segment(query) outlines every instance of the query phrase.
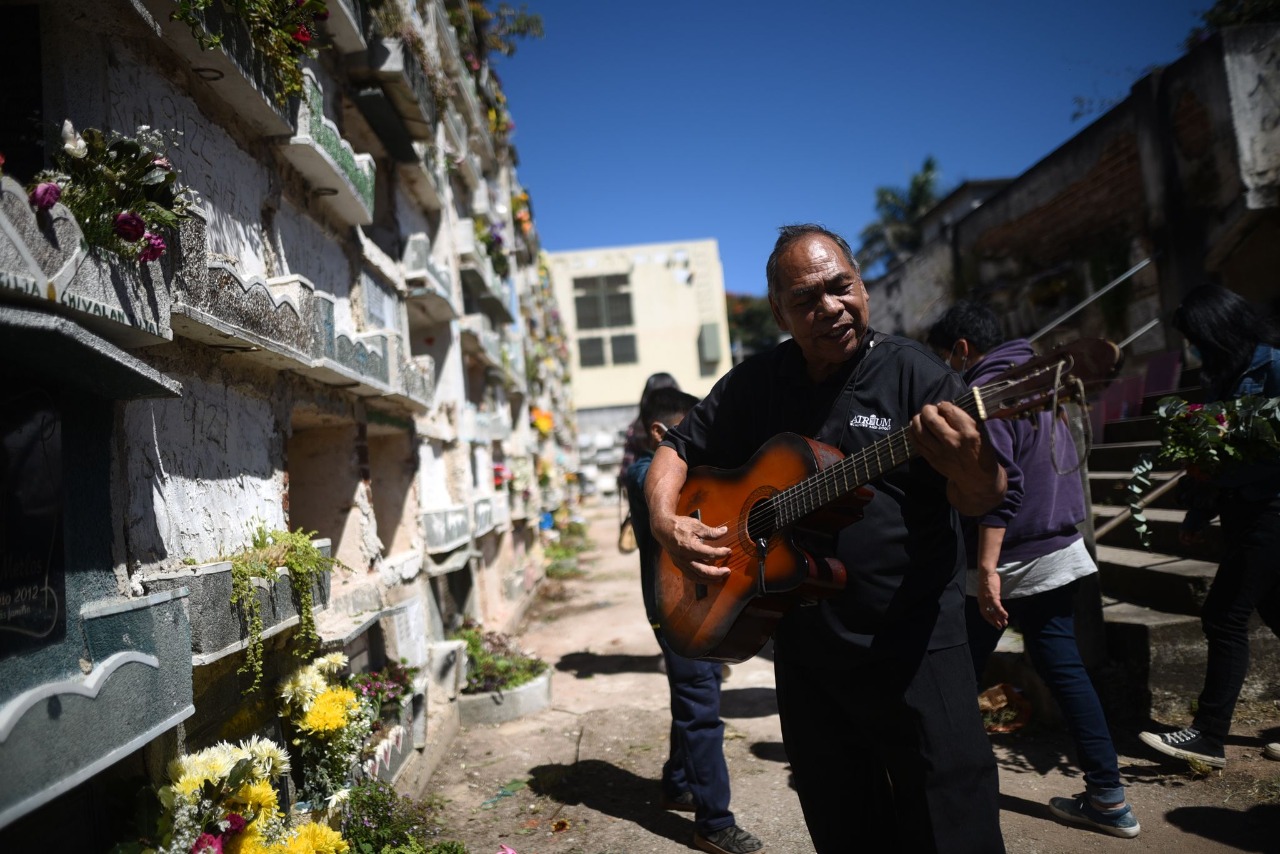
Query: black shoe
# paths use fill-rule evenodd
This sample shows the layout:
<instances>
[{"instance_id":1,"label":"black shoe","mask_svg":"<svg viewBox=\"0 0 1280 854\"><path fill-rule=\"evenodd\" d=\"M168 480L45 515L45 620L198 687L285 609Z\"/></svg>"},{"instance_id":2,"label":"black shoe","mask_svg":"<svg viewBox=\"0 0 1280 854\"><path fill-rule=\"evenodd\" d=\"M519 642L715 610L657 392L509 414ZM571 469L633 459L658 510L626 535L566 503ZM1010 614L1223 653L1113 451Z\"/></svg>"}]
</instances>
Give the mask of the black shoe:
<instances>
[{"instance_id":1,"label":"black shoe","mask_svg":"<svg viewBox=\"0 0 1280 854\"><path fill-rule=\"evenodd\" d=\"M685 791L673 797L669 796L664 792L659 803L660 808L665 810L694 813L697 808L691 791Z\"/></svg>"},{"instance_id":2,"label":"black shoe","mask_svg":"<svg viewBox=\"0 0 1280 854\"><path fill-rule=\"evenodd\" d=\"M1198 761L1215 768L1224 768L1226 763L1224 750L1221 742L1191 727L1174 732L1162 733L1140 732L1139 737L1141 741L1164 754L1178 758Z\"/></svg>"},{"instance_id":3,"label":"black shoe","mask_svg":"<svg viewBox=\"0 0 1280 854\"><path fill-rule=\"evenodd\" d=\"M731 825L725 828L705 834L695 831L694 838L695 847L712 854L759 854L764 851L761 841L748 832L735 825Z\"/></svg>"}]
</instances>

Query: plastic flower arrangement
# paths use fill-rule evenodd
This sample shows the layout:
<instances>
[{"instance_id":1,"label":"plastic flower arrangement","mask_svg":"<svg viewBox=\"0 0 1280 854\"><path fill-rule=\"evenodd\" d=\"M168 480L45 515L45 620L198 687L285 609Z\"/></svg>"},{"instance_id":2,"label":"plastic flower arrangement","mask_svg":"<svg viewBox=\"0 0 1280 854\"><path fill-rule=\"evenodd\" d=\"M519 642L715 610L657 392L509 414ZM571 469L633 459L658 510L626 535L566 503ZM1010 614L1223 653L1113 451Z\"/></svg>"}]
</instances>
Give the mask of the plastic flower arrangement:
<instances>
[{"instance_id":1,"label":"plastic flower arrangement","mask_svg":"<svg viewBox=\"0 0 1280 854\"><path fill-rule=\"evenodd\" d=\"M344 801L353 781L353 769L371 732L375 713L372 703L341 682L338 675L348 664L346 657L339 652L320 657L292 674L281 684L282 716L292 731L291 743L295 748L300 767L299 805L318 813L335 808Z\"/></svg>"},{"instance_id":2,"label":"plastic flower arrangement","mask_svg":"<svg viewBox=\"0 0 1280 854\"><path fill-rule=\"evenodd\" d=\"M46 212L60 201L74 216L89 247L110 252L132 260L147 262L160 258L167 249L181 220L189 216L195 204L192 192L178 182L179 176L165 152L177 142L148 126L139 126L134 138L90 128L78 133L70 121L64 121L62 132L63 146L51 156L55 168L38 173L29 188L29 202L38 212Z\"/></svg>"},{"instance_id":3,"label":"plastic flower arrangement","mask_svg":"<svg viewBox=\"0 0 1280 854\"><path fill-rule=\"evenodd\" d=\"M320 35L319 24L330 16L325 0L221 0L227 9L241 19L246 26L255 49L264 57L278 84L277 101L283 104L289 97L301 95L302 89L302 60L317 55L311 43ZM178 9L172 13L171 18L189 26L193 36L202 49L208 50L222 45L222 34L210 32L206 24L205 11L219 0L178 0Z\"/></svg>"},{"instance_id":4,"label":"plastic flower arrangement","mask_svg":"<svg viewBox=\"0 0 1280 854\"><path fill-rule=\"evenodd\" d=\"M1209 480L1235 466L1280 461L1280 398L1268 399L1251 396L1208 404L1190 404L1181 398L1170 395L1158 401L1157 422L1161 430L1160 448L1153 454L1144 454L1133 469L1127 489L1133 524L1144 546L1150 547L1150 531L1140 507L1141 498L1151 487L1150 473L1158 463L1171 464L1186 469L1189 475L1198 479Z\"/></svg>"}]
</instances>

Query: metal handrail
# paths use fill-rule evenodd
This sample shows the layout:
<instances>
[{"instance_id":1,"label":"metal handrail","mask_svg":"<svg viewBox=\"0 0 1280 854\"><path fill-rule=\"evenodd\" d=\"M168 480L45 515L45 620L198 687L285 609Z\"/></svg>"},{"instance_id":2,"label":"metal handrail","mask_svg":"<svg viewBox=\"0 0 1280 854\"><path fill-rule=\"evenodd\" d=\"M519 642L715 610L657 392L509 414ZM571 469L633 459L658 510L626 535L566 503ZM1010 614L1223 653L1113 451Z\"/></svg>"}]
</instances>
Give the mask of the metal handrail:
<instances>
[{"instance_id":1,"label":"metal handrail","mask_svg":"<svg viewBox=\"0 0 1280 854\"><path fill-rule=\"evenodd\" d=\"M1083 300L1075 306L1029 337L1028 341L1033 342L1062 323L1129 278L1144 268L1152 262L1152 258L1147 258L1137 264L1106 285Z\"/></svg>"}]
</instances>

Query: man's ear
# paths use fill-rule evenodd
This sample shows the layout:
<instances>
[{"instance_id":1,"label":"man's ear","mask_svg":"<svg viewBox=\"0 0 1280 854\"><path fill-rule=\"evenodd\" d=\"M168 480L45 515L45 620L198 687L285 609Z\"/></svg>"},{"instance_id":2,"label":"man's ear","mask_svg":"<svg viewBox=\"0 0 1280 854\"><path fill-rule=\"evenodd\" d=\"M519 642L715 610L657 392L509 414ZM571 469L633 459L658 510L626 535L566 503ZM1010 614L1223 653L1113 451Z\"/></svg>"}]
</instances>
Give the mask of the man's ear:
<instances>
[{"instance_id":1,"label":"man's ear","mask_svg":"<svg viewBox=\"0 0 1280 854\"><path fill-rule=\"evenodd\" d=\"M782 313L772 293L769 293L769 304L776 323L779 329L783 332L790 334L790 331Z\"/></svg>"},{"instance_id":2,"label":"man's ear","mask_svg":"<svg viewBox=\"0 0 1280 854\"><path fill-rule=\"evenodd\" d=\"M968 359L972 354L972 349L968 340L962 337L956 340L952 349L954 356L959 358L963 361Z\"/></svg>"}]
</instances>

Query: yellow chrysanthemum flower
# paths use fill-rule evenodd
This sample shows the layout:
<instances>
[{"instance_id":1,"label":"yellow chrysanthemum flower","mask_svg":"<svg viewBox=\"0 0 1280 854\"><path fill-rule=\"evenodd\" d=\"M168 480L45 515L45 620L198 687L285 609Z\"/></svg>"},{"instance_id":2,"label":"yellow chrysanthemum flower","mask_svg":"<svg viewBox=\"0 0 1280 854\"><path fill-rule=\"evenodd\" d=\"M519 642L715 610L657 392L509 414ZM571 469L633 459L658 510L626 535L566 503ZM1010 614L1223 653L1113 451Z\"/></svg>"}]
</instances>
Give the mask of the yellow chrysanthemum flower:
<instances>
[{"instance_id":1,"label":"yellow chrysanthemum flower","mask_svg":"<svg viewBox=\"0 0 1280 854\"><path fill-rule=\"evenodd\" d=\"M349 721L349 712L358 703L354 692L346 688L333 687L326 690L318 696L299 724L299 728L312 734L323 736L336 733L346 726Z\"/></svg>"},{"instance_id":2,"label":"yellow chrysanthemum flower","mask_svg":"<svg viewBox=\"0 0 1280 854\"><path fill-rule=\"evenodd\" d=\"M231 798L232 802L243 805L246 811L259 816L274 814L278 808L277 793L268 781L258 781L244 785Z\"/></svg>"},{"instance_id":3,"label":"yellow chrysanthemum flower","mask_svg":"<svg viewBox=\"0 0 1280 854\"><path fill-rule=\"evenodd\" d=\"M349 849L349 845L338 832L325 825L314 823L308 823L298 828L295 834L287 843L286 850L291 854L340 854L345 854Z\"/></svg>"},{"instance_id":4,"label":"yellow chrysanthemum flower","mask_svg":"<svg viewBox=\"0 0 1280 854\"><path fill-rule=\"evenodd\" d=\"M254 824L250 824L243 831L228 838L224 843L223 854L277 854L282 848L278 845L269 843L258 831Z\"/></svg>"}]
</instances>

